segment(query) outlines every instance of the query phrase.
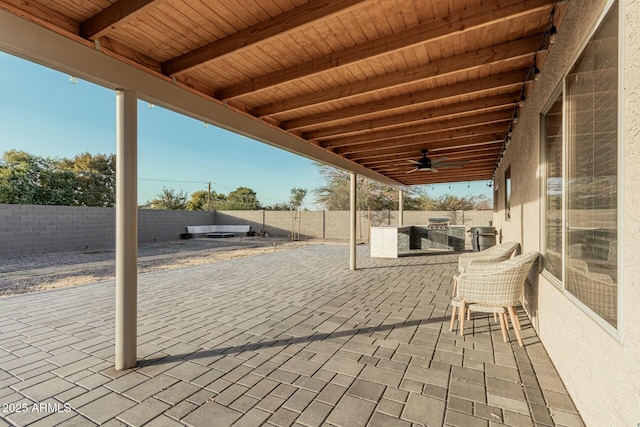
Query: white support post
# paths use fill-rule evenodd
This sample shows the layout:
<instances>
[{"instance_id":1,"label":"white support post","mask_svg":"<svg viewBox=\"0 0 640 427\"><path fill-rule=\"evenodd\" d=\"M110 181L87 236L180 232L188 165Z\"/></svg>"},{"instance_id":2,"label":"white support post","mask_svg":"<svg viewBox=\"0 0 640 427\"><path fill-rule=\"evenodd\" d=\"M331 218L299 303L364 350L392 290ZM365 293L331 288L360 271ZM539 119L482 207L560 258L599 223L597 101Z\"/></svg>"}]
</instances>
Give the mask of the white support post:
<instances>
[{"instance_id":1,"label":"white support post","mask_svg":"<svg viewBox=\"0 0 640 427\"><path fill-rule=\"evenodd\" d=\"M356 231L357 215L356 190L357 174L353 173L350 173L350 270L356 270Z\"/></svg>"},{"instance_id":2,"label":"white support post","mask_svg":"<svg viewBox=\"0 0 640 427\"><path fill-rule=\"evenodd\" d=\"M117 90L116 95L116 130L117 134L116 169L116 317L115 370L121 370L135 367L137 363L137 247L138 231L137 208L137 97L135 92L127 90Z\"/></svg>"},{"instance_id":3,"label":"white support post","mask_svg":"<svg viewBox=\"0 0 640 427\"><path fill-rule=\"evenodd\" d=\"M403 190L399 190L399 203L398 222L398 226L403 226L404 220L403 216L404 214L404 192Z\"/></svg>"}]
</instances>

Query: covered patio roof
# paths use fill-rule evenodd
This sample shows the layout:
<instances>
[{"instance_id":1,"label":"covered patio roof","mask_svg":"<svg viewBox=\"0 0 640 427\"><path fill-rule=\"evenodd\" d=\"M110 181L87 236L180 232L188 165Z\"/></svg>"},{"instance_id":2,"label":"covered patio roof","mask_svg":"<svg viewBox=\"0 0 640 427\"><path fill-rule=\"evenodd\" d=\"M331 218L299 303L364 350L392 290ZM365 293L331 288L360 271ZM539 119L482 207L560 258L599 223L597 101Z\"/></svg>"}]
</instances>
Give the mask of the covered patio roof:
<instances>
[{"instance_id":1,"label":"covered patio roof","mask_svg":"<svg viewBox=\"0 0 640 427\"><path fill-rule=\"evenodd\" d=\"M0 49L115 89L131 89L145 100L305 156L401 188L409 185L491 179L521 108L543 63L551 37L560 25L566 2L555 0L439 0L428 1L344 0L331 1L269 0L236 2L192 0L93 0L85 2L70 0L0 0ZM425 148L430 158L458 162L459 169L420 170L409 173Z\"/></svg>"}]
</instances>

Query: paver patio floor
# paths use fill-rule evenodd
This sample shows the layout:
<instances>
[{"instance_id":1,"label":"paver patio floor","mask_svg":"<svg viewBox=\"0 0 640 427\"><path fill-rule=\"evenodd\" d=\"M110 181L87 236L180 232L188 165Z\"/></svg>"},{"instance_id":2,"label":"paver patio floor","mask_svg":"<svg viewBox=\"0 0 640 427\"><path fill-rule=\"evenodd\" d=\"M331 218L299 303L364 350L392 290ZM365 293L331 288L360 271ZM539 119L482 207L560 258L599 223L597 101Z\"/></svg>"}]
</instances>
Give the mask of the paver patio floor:
<instances>
[{"instance_id":1,"label":"paver patio floor","mask_svg":"<svg viewBox=\"0 0 640 427\"><path fill-rule=\"evenodd\" d=\"M531 325L521 311L525 347L519 347L511 330L512 343L504 344L499 327L483 315L468 321L464 338L449 331L451 280L458 256L452 254L383 259L369 259L367 246L358 246L358 271L348 271L348 247L316 245L300 249L174 270L139 275L138 368L118 372L113 369L114 333L114 282L108 282L1 299L0 308L0 425L51 426L55 425L242 426L396 426L583 425L575 407Z\"/></svg>"}]
</instances>

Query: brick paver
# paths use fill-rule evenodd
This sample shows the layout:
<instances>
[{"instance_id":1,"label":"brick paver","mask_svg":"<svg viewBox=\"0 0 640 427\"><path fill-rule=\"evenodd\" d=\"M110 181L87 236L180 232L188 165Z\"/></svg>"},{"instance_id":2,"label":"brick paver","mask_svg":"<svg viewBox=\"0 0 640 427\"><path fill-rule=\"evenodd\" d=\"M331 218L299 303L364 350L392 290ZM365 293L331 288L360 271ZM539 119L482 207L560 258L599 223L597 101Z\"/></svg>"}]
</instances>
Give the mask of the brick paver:
<instances>
[{"instance_id":1,"label":"brick paver","mask_svg":"<svg viewBox=\"0 0 640 427\"><path fill-rule=\"evenodd\" d=\"M503 343L499 326L480 315L468 322L464 338L449 331L451 281L458 255L428 255L395 259L371 259L366 246L358 246L358 271L348 271L348 247L316 245L294 250L139 276L139 367L126 372L113 371L114 282L108 282L0 299L0 402L7 411L0 413L0 425L114 425L359 426L396 426L583 425L578 412L524 313L520 312L525 348L519 348L511 330L512 343ZM27 413L7 410L19 404L31 409L34 402L51 404Z\"/></svg>"}]
</instances>

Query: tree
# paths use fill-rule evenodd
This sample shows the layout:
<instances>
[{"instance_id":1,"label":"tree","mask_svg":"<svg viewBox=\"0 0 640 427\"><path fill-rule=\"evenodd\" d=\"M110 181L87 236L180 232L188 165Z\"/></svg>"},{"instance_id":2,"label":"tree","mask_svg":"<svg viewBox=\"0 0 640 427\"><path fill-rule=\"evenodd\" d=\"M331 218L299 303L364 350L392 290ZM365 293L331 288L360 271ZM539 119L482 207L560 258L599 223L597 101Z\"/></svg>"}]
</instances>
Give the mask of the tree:
<instances>
[{"instance_id":1,"label":"tree","mask_svg":"<svg viewBox=\"0 0 640 427\"><path fill-rule=\"evenodd\" d=\"M307 194L307 190L302 188L295 187L291 189L291 195L289 203L292 211L292 227L291 234L292 240L296 240L300 238L302 213L301 209L304 199ZM293 211L297 211L296 214L298 222L298 227L297 238L294 224L295 220L293 216Z\"/></svg>"},{"instance_id":2,"label":"tree","mask_svg":"<svg viewBox=\"0 0 640 427\"><path fill-rule=\"evenodd\" d=\"M300 209L306 196L308 192L306 189L296 187L291 189L291 196L289 200L289 204L292 209L296 210Z\"/></svg>"},{"instance_id":3,"label":"tree","mask_svg":"<svg viewBox=\"0 0 640 427\"><path fill-rule=\"evenodd\" d=\"M115 202L115 155L94 155L87 153L81 154L72 159L55 159L42 157L15 150L9 150L3 154L0 164L0 203L79 206L98 206L102 207L113 206Z\"/></svg>"},{"instance_id":4,"label":"tree","mask_svg":"<svg viewBox=\"0 0 640 427\"><path fill-rule=\"evenodd\" d=\"M439 196L437 199L425 198L423 201L424 210L445 211L462 210L485 209L489 209L490 207L489 201L486 196L482 195L475 196L469 195L461 197L449 194Z\"/></svg>"},{"instance_id":5,"label":"tree","mask_svg":"<svg viewBox=\"0 0 640 427\"><path fill-rule=\"evenodd\" d=\"M76 178L72 172L61 170L54 160L15 150L9 150L3 154L2 161L0 161L0 203L19 204L52 205L77 205L77 191Z\"/></svg>"},{"instance_id":6,"label":"tree","mask_svg":"<svg viewBox=\"0 0 640 427\"><path fill-rule=\"evenodd\" d=\"M101 154L93 155L86 152L75 156L73 159L63 159L56 162L56 166L63 170L72 172L76 178L76 204L82 206L89 206L110 207L115 205L115 168L116 160L114 154Z\"/></svg>"},{"instance_id":7,"label":"tree","mask_svg":"<svg viewBox=\"0 0 640 427\"><path fill-rule=\"evenodd\" d=\"M266 206L263 208L267 210L278 211L289 211L291 210L291 206L289 203L285 202L281 202Z\"/></svg>"},{"instance_id":8,"label":"tree","mask_svg":"<svg viewBox=\"0 0 640 427\"><path fill-rule=\"evenodd\" d=\"M44 167L44 159L29 154L25 152L13 150L9 150L3 154L2 160L0 163L0 203L15 204L41 204L36 202L41 196L39 189L40 175Z\"/></svg>"},{"instance_id":9,"label":"tree","mask_svg":"<svg viewBox=\"0 0 640 427\"><path fill-rule=\"evenodd\" d=\"M454 210L491 209L492 205L490 200L484 195L473 196L469 195L461 197L448 194L435 198L430 197L423 187L413 187L405 192L404 203L404 210ZM320 174L324 180L324 185L315 189L316 202L322 204L327 210L350 210L350 182L349 173L317 163L315 165L320 168ZM398 209L398 190L368 179L358 178L356 191L357 195L356 202L358 210L365 210L369 209L373 211Z\"/></svg>"},{"instance_id":10,"label":"tree","mask_svg":"<svg viewBox=\"0 0 640 427\"><path fill-rule=\"evenodd\" d=\"M162 192L157 195L157 198L150 201L143 206L152 209L179 210L185 210L187 202L187 194L181 191L176 193L175 190L163 187Z\"/></svg>"},{"instance_id":11,"label":"tree","mask_svg":"<svg viewBox=\"0 0 640 427\"><path fill-rule=\"evenodd\" d=\"M419 211L424 210L424 199L428 197L427 193L422 189L418 187L408 192L406 192L404 198L404 210L409 211Z\"/></svg>"},{"instance_id":12,"label":"tree","mask_svg":"<svg viewBox=\"0 0 640 427\"><path fill-rule=\"evenodd\" d=\"M198 190L191 194L190 198L186 204L186 210L198 211L207 210L208 206L209 195L207 191L203 190Z\"/></svg>"},{"instance_id":13,"label":"tree","mask_svg":"<svg viewBox=\"0 0 640 427\"><path fill-rule=\"evenodd\" d=\"M218 206L217 209L224 210L257 210L262 208L254 190L246 187L238 187L237 189L229 193L224 201L218 202Z\"/></svg>"},{"instance_id":14,"label":"tree","mask_svg":"<svg viewBox=\"0 0 640 427\"><path fill-rule=\"evenodd\" d=\"M328 210L350 210L350 178L348 173L329 166L316 163L316 166L320 168L320 174L323 178L325 182L322 186L315 189L316 198L316 202L321 204ZM365 178L357 178L356 199L357 209L362 210L384 210L397 209L398 203L398 191L393 188Z\"/></svg>"}]
</instances>

